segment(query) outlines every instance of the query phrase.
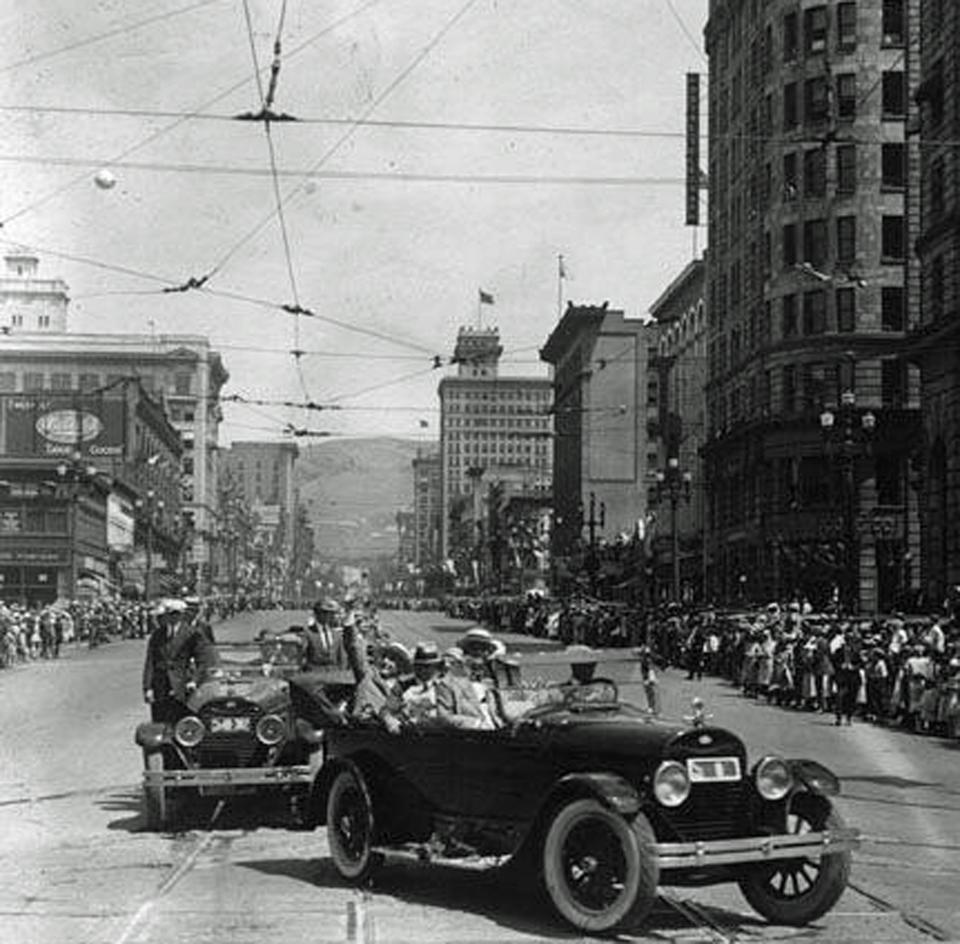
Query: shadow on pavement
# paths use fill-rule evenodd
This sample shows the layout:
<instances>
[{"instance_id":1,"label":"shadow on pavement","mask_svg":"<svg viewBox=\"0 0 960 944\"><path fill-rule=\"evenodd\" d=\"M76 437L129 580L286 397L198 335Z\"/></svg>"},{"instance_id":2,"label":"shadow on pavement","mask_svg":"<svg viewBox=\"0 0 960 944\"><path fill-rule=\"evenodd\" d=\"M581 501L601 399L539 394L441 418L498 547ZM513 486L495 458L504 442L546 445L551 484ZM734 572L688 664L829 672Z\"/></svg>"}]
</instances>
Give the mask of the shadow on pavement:
<instances>
[{"instance_id":1,"label":"shadow on pavement","mask_svg":"<svg viewBox=\"0 0 960 944\"><path fill-rule=\"evenodd\" d=\"M566 925L555 915L545 894L527 875L520 875L517 867L508 865L484 871L402 862L385 866L367 887L374 895L389 897L408 904L482 917L512 931L560 940L583 940L583 935ZM344 889L354 887L340 876L328 857L316 859L282 859L235 861L237 866L272 876L283 876L322 888ZM659 900L644 925L627 938L620 936L616 940L633 939L634 935L665 932L672 938L675 932L690 928L690 922L663 900ZM765 925L762 921L710 906L700 907L719 924L739 928Z\"/></svg>"}]
</instances>

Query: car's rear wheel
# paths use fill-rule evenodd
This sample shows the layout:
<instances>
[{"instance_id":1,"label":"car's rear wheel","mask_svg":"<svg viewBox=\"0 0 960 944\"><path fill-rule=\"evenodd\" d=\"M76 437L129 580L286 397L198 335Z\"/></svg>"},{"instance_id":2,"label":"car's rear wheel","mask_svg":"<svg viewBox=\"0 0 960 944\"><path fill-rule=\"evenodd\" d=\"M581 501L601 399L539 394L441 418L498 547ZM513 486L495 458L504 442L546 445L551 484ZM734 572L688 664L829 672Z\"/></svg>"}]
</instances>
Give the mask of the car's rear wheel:
<instances>
[{"instance_id":1,"label":"car's rear wheel","mask_svg":"<svg viewBox=\"0 0 960 944\"><path fill-rule=\"evenodd\" d=\"M167 830L173 827L174 821L173 799L172 792L161 784L144 783L144 811L147 829L153 831ZM144 759L145 771L152 773L164 771L163 755L161 751L153 751L145 754Z\"/></svg>"},{"instance_id":2,"label":"car's rear wheel","mask_svg":"<svg viewBox=\"0 0 960 944\"><path fill-rule=\"evenodd\" d=\"M542 848L542 871L546 890L557 912L578 929L591 932L604 932L632 927L640 923L650 911L656 898L659 871L652 849L655 839L651 825L642 813L631 822L594 799L579 799L558 809L549 825Z\"/></svg>"},{"instance_id":3,"label":"car's rear wheel","mask_svg":"<svg viewBox=\"0 0 960 944\"><path fill-rule=\"evenodd\" d=\"M337 774L329 790L327 802L327 836L332 859L339 873L348 880L358 882L368 879L381 863L382 857L373 851L374 825L374 810L369 788L361 772L355 769L344 769Z\"/></svg>"},{"instance_id":4,"label":"car's rear wheel","mask_svg":"<svg viewBox=\"0 0 960 944\"><path fill-rule=\"evenodd\" d=\"M836 904L848 882L851 860L850 852L841 852L819 858L786 859L755 867L739 883L742 893L753 908L771 923L796 926L803 926L823 916ZM845 823L825 799L808 794L800 794L793 799L787 818L787 832L798 835L816 831L842 829Z\"/></svg>"}]
</instances>

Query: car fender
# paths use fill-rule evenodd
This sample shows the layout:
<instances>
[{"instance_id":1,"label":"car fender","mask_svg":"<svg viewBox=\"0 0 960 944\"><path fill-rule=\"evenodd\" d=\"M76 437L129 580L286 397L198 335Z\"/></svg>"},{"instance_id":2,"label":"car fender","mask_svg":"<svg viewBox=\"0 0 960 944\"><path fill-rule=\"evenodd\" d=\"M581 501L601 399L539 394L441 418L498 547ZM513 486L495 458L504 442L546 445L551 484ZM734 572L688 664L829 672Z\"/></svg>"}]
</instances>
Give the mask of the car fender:
<instances>
[{"instance_id":1,"label":"car fender","mask_svg":"<svg viewBox=\"0 0 960 944\"><path fill-rule=\"evenodd\" d=\"M157 750L170 741L167 725L157 722L143 722L137 726L135 733L135 743L147 751Z\"/></svg>"},{"instance_id":2,"label":"car fender","mask_svg":"<svg viewBox=\"0 0 960 944\"><path fill-rule=\"evenodd\" d=\"M799 789L824 797L838 796L840 792L840 783L839 778L823 765L810 759L788 759L788 763L795 782Z\"/></svg>"}]
</instances>

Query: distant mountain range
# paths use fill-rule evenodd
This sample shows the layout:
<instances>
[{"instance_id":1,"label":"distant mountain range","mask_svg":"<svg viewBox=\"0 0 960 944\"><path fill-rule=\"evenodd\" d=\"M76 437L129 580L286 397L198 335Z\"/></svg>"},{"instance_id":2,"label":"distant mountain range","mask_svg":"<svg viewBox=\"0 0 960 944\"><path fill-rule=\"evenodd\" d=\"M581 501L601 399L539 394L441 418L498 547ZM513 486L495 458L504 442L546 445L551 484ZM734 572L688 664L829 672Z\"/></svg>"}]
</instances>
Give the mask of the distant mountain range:
<instances>
[{"instance_id":1,"label":"distant mountain range","mask_svg":"<svg viewBox=\"0 0 960 944\"><path fill-rule=\"evenodd\" d=\"M413 508L413 479L412 462L419 450L428 451L431 445L409 440L386 438L334 440L302 446L296 466L296 477L302 503L306 506L315 534L318 556L363 559L397 553L398 541L395 516L398 510Z\"/></svg>"}]
</instances>

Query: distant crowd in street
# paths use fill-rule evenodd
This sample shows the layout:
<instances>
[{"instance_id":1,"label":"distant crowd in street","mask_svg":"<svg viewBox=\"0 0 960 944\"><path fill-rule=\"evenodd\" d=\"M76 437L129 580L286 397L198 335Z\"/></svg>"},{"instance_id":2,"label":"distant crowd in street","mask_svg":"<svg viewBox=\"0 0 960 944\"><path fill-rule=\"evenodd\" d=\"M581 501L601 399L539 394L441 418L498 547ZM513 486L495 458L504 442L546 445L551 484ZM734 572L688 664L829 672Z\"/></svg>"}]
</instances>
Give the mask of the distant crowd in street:
<instances>
[{"instance_id":1,"label":"distant crowd in street","mask_svg":"<svg viewBox=\"0 0 960 944\"><path fill-rule=\"evenodd\" d=\"M93 648L113 640L147 638L157 624L159 602L113 597L60 600L50 604L29 606L20 603L0 601L0 669L35 661L59 659L63 645L83 645ZM209 626L214 620L223 620L239 612L274 608L280 604L261 596L219 594L196 600L197 617Z\"/></svg>"},{"instance_id":2,"label":"distant crowd in street","mask_svg":"<svg viewBox=\"0 0 960 944\"><path fill-rule=\"evenodd\" d=\"M691 680L710 675L722 677L741 689L743 696L788 709L832 714L835 724L851 725L855 719L916 732L960 737L960 606L951 596L939 611L922 617L898 613L877 617L850 616L837 611L816 613L807 600L797 599L738 609L668 605L646 607L574 597L559 599L536 593L523 596L452 597L435 603L451 616L473 620L497 632L516 632L556 641L562 644L599 648L630 647L659 666L684 669Z\"/></svg>"}]
</instances>

